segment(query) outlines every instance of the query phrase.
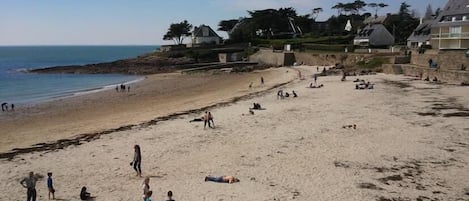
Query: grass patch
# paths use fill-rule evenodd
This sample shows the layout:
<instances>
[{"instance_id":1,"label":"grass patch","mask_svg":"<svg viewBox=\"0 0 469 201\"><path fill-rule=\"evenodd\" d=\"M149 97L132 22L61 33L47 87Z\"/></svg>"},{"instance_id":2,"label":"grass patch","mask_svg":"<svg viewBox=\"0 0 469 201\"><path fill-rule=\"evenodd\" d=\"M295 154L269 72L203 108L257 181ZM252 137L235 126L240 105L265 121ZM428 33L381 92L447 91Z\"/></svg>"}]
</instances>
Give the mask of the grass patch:
<instances>
[{"instance_id":1,"label":"grass patch","mask_svg":"<svg viewBox=\"0 0 469 201\"><path fill-rule=\"evenodd\" d=\"M357 62L357 67L367 69L374 69L380 67L384 64L390 63L389 62L389 58L383 57L375 57L370 60L366 61L361 61Z\"/></svg>"}]
</instances>

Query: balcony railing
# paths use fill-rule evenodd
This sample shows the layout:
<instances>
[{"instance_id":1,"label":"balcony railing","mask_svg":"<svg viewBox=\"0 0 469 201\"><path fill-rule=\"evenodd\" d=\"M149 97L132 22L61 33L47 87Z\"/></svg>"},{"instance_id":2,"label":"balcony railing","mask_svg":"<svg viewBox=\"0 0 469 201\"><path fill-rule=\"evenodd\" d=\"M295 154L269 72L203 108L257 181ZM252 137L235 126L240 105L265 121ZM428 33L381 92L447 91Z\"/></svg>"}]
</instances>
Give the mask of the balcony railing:
<instances>
[{"instance_id":1,"label":"balcony railing","mask_svg":"<svg viewBox=\"0 0 469 201\"><path fill-rule=\"evenodd\" d=\"M463 32L461 33L449 33L433 34L431 35L432 39L467 39L465 38L469 39L469 32Z\"/></svg>"}]
</instances>

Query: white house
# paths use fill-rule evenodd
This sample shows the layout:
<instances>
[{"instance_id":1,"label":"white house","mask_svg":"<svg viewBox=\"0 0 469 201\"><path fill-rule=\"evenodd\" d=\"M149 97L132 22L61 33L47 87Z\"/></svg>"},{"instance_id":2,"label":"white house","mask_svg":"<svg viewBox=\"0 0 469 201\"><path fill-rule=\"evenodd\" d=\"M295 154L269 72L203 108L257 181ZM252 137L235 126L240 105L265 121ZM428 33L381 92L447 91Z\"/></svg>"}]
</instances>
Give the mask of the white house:
<instances>
[{"instance_id":1,"label":"white house","mask_svg":"<svg viewBox=\"0 0 469 201\"><path fill-rule=\"evenodd\" d=\"M195 27L193 32L192 33L192 46L198 46L206 44L220 44L221 38L210 26L204 25L202 25L198 27Z\"/></svg>"}]
</instances>

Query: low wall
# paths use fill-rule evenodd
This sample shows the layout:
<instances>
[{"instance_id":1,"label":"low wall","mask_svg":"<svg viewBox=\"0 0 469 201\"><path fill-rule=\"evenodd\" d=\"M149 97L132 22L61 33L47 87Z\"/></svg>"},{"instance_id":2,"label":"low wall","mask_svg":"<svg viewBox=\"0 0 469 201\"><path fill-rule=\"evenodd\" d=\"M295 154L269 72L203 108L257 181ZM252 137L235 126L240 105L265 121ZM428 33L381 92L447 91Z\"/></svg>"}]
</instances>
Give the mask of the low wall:
<instances>
[{"instance_id":1,"label":"low wall","mask_svg":"<svg viewBox=\"0 0 469 201\"><path fill-rule=\"evenodd\" d=\"M295 58L297 63L314 66L319 65L330 66L334 65L338 63L342 63L347 66L354 66L357 62L365 60L373 55L369 54L364 54L342 53L334 53L328 54L320 53L322 54L313 53L295 52Z\"/></svg>"},{"instance_id":2,"label":"low wall","mask_svg":"<svg viewBox=\"0 0 469 201\"><path fill-rule=\"evenodd\" d=\"M256 62L260 64L278 66L291 66L295 62L295 58L293 53L277 52L272 51L274 50L268 49L262 49L257 52L249 57L249 61L252 62Z\"/></svg>"},{"instance_id":3,"label":"low wall","mask_svg":"<svg viewBox=\"0 0 469 201\"><path fill-rule=\"evenodd\" d=\"M412 54L411 63L411 64L424 67L428 67L429 65L428 61L432 58L432 61L436 62L441 70L459 70L462 64L467 67L469 67L469 58L465 56L464 52L451 52L453 53L431 54Z\"/></svg>"},{"instance_id":4,"label":"low wall","mask_svg":"<svg viewBox=\"0 0 469 201\"><path fill-rule=\"evenodd\" d=\"M383 66L383 72L389 74L401 74L417 76L421 74L423 79L428 76L431 80L436 77L440 81L449 83L450 84L454 84L469 83L469 71L454 70L436 69L432 69L425 67L408 64L387 64Z\"/></svg>"}]
</instances>

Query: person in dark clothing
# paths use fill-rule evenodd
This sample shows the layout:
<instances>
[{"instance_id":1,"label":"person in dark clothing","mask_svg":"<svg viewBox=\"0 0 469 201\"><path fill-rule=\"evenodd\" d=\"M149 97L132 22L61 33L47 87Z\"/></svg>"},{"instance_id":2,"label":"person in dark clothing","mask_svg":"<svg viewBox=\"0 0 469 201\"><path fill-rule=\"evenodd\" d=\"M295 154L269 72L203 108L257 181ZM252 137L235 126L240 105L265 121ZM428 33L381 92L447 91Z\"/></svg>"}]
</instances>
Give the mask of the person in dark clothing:
<instances>
[{"instance_id":1,"label":"person in dark clothing","mask_svg":"<svg viewBox=\"0 0 469 201\"><path fill-rule=\"evenodd\" d=\"M83 200L90 200L92 198L90 193L88 191L87 193L87 188L84 186L83 186L80 193L80 199Z\"/></svg>"},{"instance_id":2,"label":"person in dark clothing","mask_svg":"<svg viewBox=\"0 0 469 201\"><path fill-rule=\"evenodd\" d=\"M212 112L208 112L208 124L210 128L212 128L216 125L214 125L213 117L211 113Z\"/></svg>"},{"instance_id":3,"label":"person in dark clothing","mask_svg":"<svg viewBox=\"0 0 469 201\"><path fill-rule=\"evenodd\" d=\"M130 163L132 164L134 169L137 173L137 176L141 177L141 172L142 174L141 167L141 158L142 160L141 154L141 150L139 145L135 145L134 148L134 158L132 162Z\"/></svg>"},{"instance_id":4,"label":"person in dark clothing","mask_svg":"<svg viewBox=\"0 0 469 201\"><path fill-rule=\"evenodd\" d=\"M294 90L292 91L293 97L298 97L295 91Z\"/></svg>"},{"instance_id":5,"label":"person in dark clothing","mask_svg":"<svg viewBox=\"0 0 469 201\"><path fill-rule=\"evenodd\" d=\"M27 189L27 201L36 201L36 193L37 193L35 188L37 180L37 178L34 174L34 172L30 172L29 175L29 177L24 178L20 183L23 187Z\"/></svg>"},{"instance_id":6,"label":"person in dark clothing","mask_svg":"<svg viewBox=\"0 0 469 201\"><path fill-rule=\"evenodd\" d=\"M206 110L204 117L203 115L204 125L204 130L206 127L208 123L209 127L211 127L210 124L208 117L208 113Z\"/></svg>"},{"instance_id":7,"label":"person in dark clothing","mask_svg":"<svg viewBox=\"0 0 469 201\"><path fill-rule=\"evenodd\" d=\"M168 191L167 196L168 196L168 200L165 201L174 201L172 198L173 194L172 191Z\"/></svg>"}]
</instances>

